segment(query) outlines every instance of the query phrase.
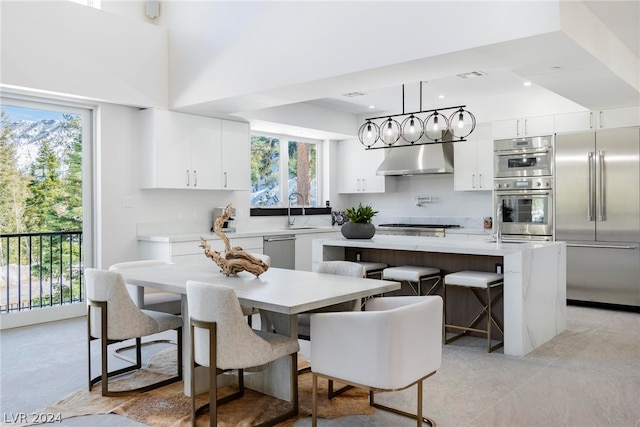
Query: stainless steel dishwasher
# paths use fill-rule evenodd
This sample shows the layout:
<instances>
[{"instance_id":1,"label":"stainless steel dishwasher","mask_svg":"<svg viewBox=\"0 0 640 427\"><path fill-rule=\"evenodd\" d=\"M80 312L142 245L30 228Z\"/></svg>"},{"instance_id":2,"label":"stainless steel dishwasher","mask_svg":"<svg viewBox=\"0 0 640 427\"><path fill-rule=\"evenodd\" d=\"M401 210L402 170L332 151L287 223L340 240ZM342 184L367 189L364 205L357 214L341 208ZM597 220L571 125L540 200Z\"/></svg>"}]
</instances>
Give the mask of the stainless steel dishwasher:
<instances>
[{"instance_id":1,"label":"stainless steel dishwasher","mask_svg":"<svg viewBox=\"0 0 640 427\"><path fill-rule=\"evenodd\" d=\"M273 236L265 236L263 239L263 253L271 258L271 267L290 269L295 270L295 235L275 235Z\"/></svg>"}]
</instances>

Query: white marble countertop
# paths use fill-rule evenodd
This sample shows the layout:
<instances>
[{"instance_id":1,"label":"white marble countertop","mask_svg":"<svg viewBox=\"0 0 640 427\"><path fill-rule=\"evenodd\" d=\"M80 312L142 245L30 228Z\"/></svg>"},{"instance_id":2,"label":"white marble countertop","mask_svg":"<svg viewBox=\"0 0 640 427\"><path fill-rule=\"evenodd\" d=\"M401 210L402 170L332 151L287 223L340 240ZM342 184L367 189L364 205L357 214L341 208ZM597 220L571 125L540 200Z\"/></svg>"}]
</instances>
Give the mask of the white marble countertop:
<instances>
[{"instance_id":1,"label":"white marble countertop","mask_svg":"<svg viewBox=\"0 0 640 427\"><path fill-rule=\"evenodd\" d=\"M260 230L229 232L224 233L231 239L235 238L256 237L281 235L319 233L340 232L340 226L316 226L318 227L290 228L281 228ZM201 237L210 240L219 238L214 232L204 232L202 233L183 233L160 235L162 234L152 235L145 235L139 234L136 238L140 241L162 242L169 243L195 241L199 241Z\"/></svg>"},{"instance_id":2,"label":"white marble countertop","mask_svg":"<svg viewBox=\"0 0 640 427\"><path fill-rule=\"evenodd\" d=\"M332 239L322 239L322 246L352 247L414 251L483 255L502 256L513 253L533 250L537 248L564 244L564 242L505 242L499 243L491 241L491 239L463 240L433 237L384 235L377 235L370 239L348 239L344 238Z\"/></svg>"}]
</instances>

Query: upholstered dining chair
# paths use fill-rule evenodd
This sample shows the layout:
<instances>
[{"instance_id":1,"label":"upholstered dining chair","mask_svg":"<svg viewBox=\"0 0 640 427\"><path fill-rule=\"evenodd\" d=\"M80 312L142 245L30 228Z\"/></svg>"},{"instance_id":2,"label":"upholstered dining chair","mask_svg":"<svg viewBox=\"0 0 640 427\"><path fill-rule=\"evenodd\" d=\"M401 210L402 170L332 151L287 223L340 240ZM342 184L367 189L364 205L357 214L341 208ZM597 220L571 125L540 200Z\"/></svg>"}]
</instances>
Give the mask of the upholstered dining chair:
<instances>
[{"instance_id":1,"label":"upholstered dining chair","mask_svg":"<svg viewBox=\"0 0 640 427\"><path fill-rule=\"evenodd\" d=\"M127 289L134 302L139 308L176 314L181 314L181 295L169 292L165 292L155 289L147 287L143 287L127 284ZM108 270L119 271L131 268L148 267L171 264L171 262L160 260L140 260L136 261L121 262L111 265Z\"/></svg>"},{"instance_id":2,"label":"upholstered dining chair","mask_svg":"<svg viewBox=\"0 0 640 427\"><path fill-rule=\"evenodd\" d=\"M359 309L359 300L355 300L336 304L325 307L309 312L298 314L298 337L302 339L309 340L311 336L310 331L310 314L318 312L352 311ZM347 276L364 278L366 274L365 268L360 264L348 261L325 261L318 264L315 271L320 273Z\"/></svg>"},{"instance_id":3,"label":"upholstered dining chair","mask_svg":"<svg viewBox=\"0 0 640 427\"><path fill-rule=\"evenodd\" d=\"M339 381L354 387L362 387L369 389L369 402L372 406L416 419L419 427L423 421L433 426L434 422L422 415L422 401L423 381L433 375L441 365L442 355L442 320L443 304L441 296L395 296L369 299L365 306L365 311L317 313L311 315L311 369L313 374L312 383L312 425L317 426L317 388L318 378ZM402 390L417 384L417 414L375 403L374 392Z\"/></svg>"},{"instance_id":4,"label":"upholstered dining chair","mask_svg":"<svg viewBox=\"0 0 640 427\"><path fill-rule=\"evenodd\" d=\"M121 274L115 271L100 270L87 268L84 272L88 307L87 319L88 331L88 365L89 391L97 382L101 382L103 396L116 396L137 393L147 391L182 380L182 329L183 323L181 317L167 313L140 309L136 306L127 291L124 280ZM170 330L177 330L177 375L146 386L120 391L113 391L109 389L109 378L140 369L142 365L142 338L151 335ZM110 372L108 368L108 345L124 341L135 338L136 360L132 365ZM92 378L91 353L92 341L100 339L101 355L101 375Z\"/></svg>"},{"instance_id":5,"label":"upholstered dining chair","mask_svg":"<svg viewBox=\"0 0 640 427\"><path fill-rule=\"evenodd\" d=\"M252 327L252 316L255 314L259 314L259 309L253 307L249 307L241 305L243 315L248 316L248 324ZM269 255L258 253L251 253L249 254L263 261L267 266L271 267L271 258Z\"/></svg>"},{"instance_id":6,"label":"upholstered dining chair","mask_svg":"<svg viewBox=\"0 0 640 427\"><path fill-rule=\"evenodd\" d=\"M191 425L195 426L197 415L208 408L210 415L210 426L217 426L217 406L230 400L242 397L244 390L244 369L260 367L285 356L290 356L291 369L290 389L293 405L292 409L261 423L260 425L271 426L298 414L297 354L300 348L297 339L272 333L254 330L245 322L237 296L231 287L193 281L188 281L186 285L190 318L191 346L191 359L188 365L193 379L196 365L209 367L209 403L196 411L195 402L195 381L191 381ZM225 398L217 399L217 374L237 369L239 391Z\"/></svg>"}]
</instances>

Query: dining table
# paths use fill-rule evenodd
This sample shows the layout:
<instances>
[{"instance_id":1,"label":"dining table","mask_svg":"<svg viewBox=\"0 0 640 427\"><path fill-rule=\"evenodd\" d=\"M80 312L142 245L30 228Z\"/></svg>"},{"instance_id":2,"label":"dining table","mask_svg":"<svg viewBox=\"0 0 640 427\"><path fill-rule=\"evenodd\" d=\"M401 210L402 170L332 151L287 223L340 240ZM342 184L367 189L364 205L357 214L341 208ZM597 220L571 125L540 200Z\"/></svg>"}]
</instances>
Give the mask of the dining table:
<instances>
[{"instance_id":1,"label":"dining table","mask_svg":"<svg viewBox=\"0 0 640 427\"><path fill-rule=\"evenodd\" d=\"M184 323L182 330L183 338L183 359L185 364L183 368L184 388L185 395L190 396L191 377L188 363L191 359L189 312L186 290L187 280L228 286L234 289L241 305L258 308L261 316L261 329L297 338L297 314L303 313L335 304L369 297L400 289L400 282L374 279L360 278L278 268L270 268L258 276L245 271L229 276L222 274L219 267L213 262L209 264L167 264L132 268L120 271L127 284L181 294L181 313ZM255 390L288 401L293 400L290 395L291 369L287 358L282 358L275 361L262 372L245 376L245 386ZM196 393L208 391L208 368L199 366L195 373Z\"/></svg>"}]
</instances>

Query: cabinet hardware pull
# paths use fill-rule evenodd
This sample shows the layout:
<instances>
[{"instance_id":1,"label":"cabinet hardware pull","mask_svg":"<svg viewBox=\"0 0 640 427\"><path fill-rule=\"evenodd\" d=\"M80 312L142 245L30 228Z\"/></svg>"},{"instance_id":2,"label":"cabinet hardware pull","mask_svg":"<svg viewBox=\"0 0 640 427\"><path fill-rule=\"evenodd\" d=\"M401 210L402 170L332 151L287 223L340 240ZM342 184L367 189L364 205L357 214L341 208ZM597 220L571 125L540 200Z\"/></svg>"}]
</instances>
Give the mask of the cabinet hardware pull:
<instances>
[{"instance_id":1,"label":"cabinet hardware pull","mask_svg":"<svg viewBox=\"0 0 640 427\"><path fill-rule=\"evenodd\" d=\"M472 174L472 188L475 188L475 174Z\"/></svg>"},{"instance_id":2,"label":"cabinet hardware pull","mask_svg":"<svg viewBox=\"0 0 640 427\"><path fill-rule=\"evenodd\" d=\"M479 183L478 187L481 188L482 188L482 174L479 174L478 185Z\"/></svg>"},{"instance_id":3,"label":"cabinet hardware pull","mask_svg":"<svg viewBox=\"0 0 640 427\"><path fill-rule=\"evenodd\" d=\"M639 247L636 245L601 245L579 244L566 244L567 247L589 248L593 248L614 249L636 249Z\"/></svg>"},{"instance_id":4,"label":"cabinet hardware pull","mask_svg":"<svg viewBox=\"0 0 640 427\"><path fill-rule=\"evenodd\" d=\"M524 119L524 135L527 135L527 123L528 119Z\"/></svg>"},{"instance_id":5,"label":"cabinet hardware pull","mask_svg":"<svg viewBox=\"0 0 640 427\"><path fill-rule=\"evenodd\" d=\"M194 170L194 187L198 186L197 185L197 170Z\"/></svg>"},{"instance_id":6,"label":"cabinet hardware pull","mask_svg":"<svg viewBox=\"0 0 640 427\"><path fill-rule=\"evenodd\" d=\"M226 170L224 173L224 187L225 189L228 185L228 178Z\"/></svg>"},{"instance_id":7,"label":"cabinet hardware pull","mask_svg":"<svg viewBox=\"0 0 640 427\"><path fill-rule=\"evenodd\" d=\"M187 186L190 186L190 172L187 168L186 172L187 180Z\"/></svg>"},{"instance_id":8,"label":"cabinet hardware pull","mask_svg":"<svg viewBox=\"0 0 640 427\"><path fill-rule=\"evenodd\" d=\"M264 238L265 243L266 242L270 242L285 241L296 240L295 234L290 237L286 237L270 238Z\"/></svg>"}]
</instances>

